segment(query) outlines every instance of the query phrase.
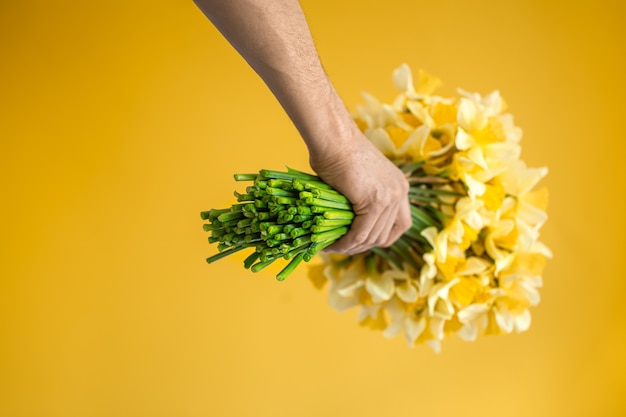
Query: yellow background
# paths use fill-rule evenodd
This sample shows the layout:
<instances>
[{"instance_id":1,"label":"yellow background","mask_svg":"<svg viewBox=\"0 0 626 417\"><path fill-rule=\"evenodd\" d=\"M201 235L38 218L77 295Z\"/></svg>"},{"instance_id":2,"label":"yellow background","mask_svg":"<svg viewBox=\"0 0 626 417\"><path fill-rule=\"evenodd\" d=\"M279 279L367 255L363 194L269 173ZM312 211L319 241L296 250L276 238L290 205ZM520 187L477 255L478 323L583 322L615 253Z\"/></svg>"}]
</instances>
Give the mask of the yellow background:
<instances>
[{"instance_id":1,"label":"yellow background","mask_svg":"<svg viewBox=\"0 0 626 417\"><path fill-rule=\"evenodd\" d=\"M272 270L254 275L242 269L239 257L208 266L203 259L216 251L207 244L198 212L232 202L233 173L291 166L308 170L306 150L288 119L261 81L190 1L6 1L0 3L0 417L285 416L626 416L625 245L624 129L626 93L624 2L605 0L563 2L554 0L324 1L305 0L303 5L325 67L350 110L359 103L362 89L388 101L395 96L390 72L403 61L443 79L442 95L453 95L457 86L484 94L499 88L524 133L523 158L530 166L549 166L550 219L541 236L556 254L545 270L541 304L533 310L532 328L524 334L483 338L472 344L450 339L438 356L427 347L407 348L402 338L390 340L357 325L354 312L338 313L327 306L325 293L314 290L302 269L282 283L275 282Z\"/></svg>"}]
</instances>

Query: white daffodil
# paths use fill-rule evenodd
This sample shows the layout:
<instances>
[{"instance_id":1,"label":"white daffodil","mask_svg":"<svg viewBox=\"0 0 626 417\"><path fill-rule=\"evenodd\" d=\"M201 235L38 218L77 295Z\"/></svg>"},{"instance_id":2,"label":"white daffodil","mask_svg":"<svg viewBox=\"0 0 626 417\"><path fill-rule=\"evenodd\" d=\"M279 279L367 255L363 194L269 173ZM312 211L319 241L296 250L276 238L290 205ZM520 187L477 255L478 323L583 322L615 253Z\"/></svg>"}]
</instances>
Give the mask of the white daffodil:
<instances>
[{"instance_id":1,"label":"white daffodil","mask_svg":"<svg viewBox=\"0 0 626 417\"><path fill-rule=\"evenodd\" d=\"M338 311L344 311L359 304L359 290L364 284L361 271L354 262L344 268L335 267L331 262L324 270L324 274L330 282L328 301L329 305Z\"/></svg>"},{"instance_id":2,"label":"white daffodil","mask_svg":"<svg viewBox=\"0 0 626 417\"><path fill-rule=\"evenodd\" d=\"M430 244L434 249L437 262L444 263L450 250L450 244L460 244L463 240L468 227L477 232L481 230L484 223L483 218L478 211L483 205L482 200L474 200L468 197L463 197L458 200L456 204L452 219L448 223L442 231L438 231L433 226L422 230L421 234Z\"/></svg>"},{"instance_id":3,"label":"white daffodil","mask_svg":"<svg viewBox=\"0 0 626 417\"><path fill-rule=\"evenodd\" d=\"M445 325L448 320L444 318L438 317L431 317L429 320L429 330L433 337L433 339L428 340L427 342L438 354L440 351L440 341L444 340L445 334Z\"/></svg>"},{"instance_id":4,"label":"white daffodil","mask_svg":"<svg viewBox=\"0 0 626 417\"><path fill-rule=\"evenodd\" d=\"M395 297L384 305L392 320L382 334L386 337L390 338L394 337L403 331L407 342L412 348L416 341L426 328L427 324L427 320L425 316L413 310L406 308L406 304Z\"/></svg>"},{"instance_id":5,"label":"white daffodil","mask_svg":"<svg viewBox=\"0 0 626 417\"><path fill-rule=\"evenodd\" d=\"M530 253L539 254L547 258L552 258L552 252L546 245L539 241L540 229L547 220L545 209L547 202L547 194L545 189L534 191L535 185L548 173L546 168L530 169L521 161L515 161L511 168L500 177L501 182L507 193L515 197L512 204L503 205L502 216L514 221L517 229L517 252L522 253Z\"/></svg>"},{"instance_id":6,"label":"white daffodil","mask_svg":"<svg viewBox=\"0 0 626 417\"><path fill-rule=\"evenodd\" d=\"M510 263L512 259L512 251L515 247L510 247L500 248L512 240L515 242L515 239L508 238L512 233L515 227L515 223L511 220L503 219L495 222L487 228L487 232L485 236L484 243L485 250L494 261L496 268L496 275Z\"/></svg>"},{"instance_id":7,"label":"white daffodil","mask_svg":"<svg viewBox=\"0 0 626 417\"><path fill-rule=\"evenodd\" d=\"M366 104L357 106L356 118L366 123L368 129L384 128L391 125L396 125L401 122L401 118L399 116L390 105L381 103L378 99L369 93L364 92L361 94Z\"/></svg>"},{"instance_id":8,"label":"white daffodil","mask_svg":"<svg viewBox=\"0 0 626 417\"><path fill-rule=\"evenodd\" d=\"M387 279L391 279L394 284L393 289L394 294L402 301L409 304L417 302L419 295L419 283L417 279L411 275L409 267L405 266L402 270L392 264L388 270L384 271L382 275Z\"/></svg>"},{"instance_id":9,"label":"white daffodil","mask_svg":"<svg viewBox=\"0 0 626 417\"><path fill-rule=\"evenodd\" d=\"M500 299L497 299L494 304L493 309L493 314L494 312L496 322L500 329L505 333L510 333L514 330L517 332L522 332L527 330L530 326L531 318L529 311L525 308L517 313L512 312L509 308L507 304Z\"/></svg>"},{"instance_id":10,"label":"white daffodil","mask_svg":"<svg viewBox=\"0 0 626 417\"><path fill-rule=\"evenodd\" d=\"M487 314L490 308L486 303L474 303L476 304L471 304L464 308L458 311L457 316L459 320L463 325L461 329L457 331L457 335L462 339L468 341L474 341L477 337L482 329L486 328L488 319Z\"/></svg>"},{"instance_id":11,"label":"white daffodil","mask_svg":"<svg viewBox=\"0 0 626 417\"><path fill-rule=\"evenodd\" d=\"M451 286L452 287L459 282L458 277L448 282L435 284L431 290L427 301L429 316L449 320L454 314L455 310L450 299L448 297Z\"/></svg>"},{"instance_id":12,"label":"white daffodil","mask_svg":"<svg viewBox=\"0 0 626 417\"><path fill-rule=\"evenodd\" d=\"M526 294L514 286L510 288L495 288L490 290L493 300L489 314L491 314L490 320L494 321L500 331L504 333L511 333L512 331L521 332L527 330L530 324L531 318L528 308L530 305L530 301ZM488 325L489 331L497 333L496 329ZM515 283L521 283L520 279Z\"/></svg>"},{"instance_id":13,"label":"white daffodil","mask_svg":"<svg viewBox=\"0 0 626 417\"><path fill-rule=\"evenodd\" d=\"M367 291L370 295L374 303L380 303L389 300L393 295L395 291L395 287L394 280L391 275L386 273L378 274L369 273L364 284Z\"/></svg>"}]
</instances>

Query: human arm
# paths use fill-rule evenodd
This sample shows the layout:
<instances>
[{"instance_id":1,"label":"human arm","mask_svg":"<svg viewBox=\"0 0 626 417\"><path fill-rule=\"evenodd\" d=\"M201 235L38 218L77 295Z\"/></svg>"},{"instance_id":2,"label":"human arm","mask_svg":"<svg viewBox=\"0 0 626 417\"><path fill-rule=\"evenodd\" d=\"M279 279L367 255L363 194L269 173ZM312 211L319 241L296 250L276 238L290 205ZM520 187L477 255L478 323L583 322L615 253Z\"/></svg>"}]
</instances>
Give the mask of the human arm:
<instances>
[{"instance_id":1,"label":"human arm","mask_svg":"<svg viewBox=\"0 0 626 417\"><path fill-rule=\"evenodd\" d=\"M359 130L324 71L316 51L305 17L297 0L194 0L197 5L264 81L278 100L300 133L308 148L311 166L323 180L345 195L350 200L357 215L348 233L328 249L334 251L351 254L363 252L375 246L388 247L411 226L407 180L398 168L379 152Z\"/></svg>"}]
</instances>

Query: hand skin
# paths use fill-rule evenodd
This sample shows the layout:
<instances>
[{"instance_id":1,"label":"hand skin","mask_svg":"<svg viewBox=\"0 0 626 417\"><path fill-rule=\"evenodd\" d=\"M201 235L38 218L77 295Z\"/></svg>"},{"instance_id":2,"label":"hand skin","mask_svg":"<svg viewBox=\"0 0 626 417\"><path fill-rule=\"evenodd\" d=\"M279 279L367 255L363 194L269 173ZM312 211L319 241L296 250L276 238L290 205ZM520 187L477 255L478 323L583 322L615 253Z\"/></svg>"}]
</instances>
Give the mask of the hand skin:
<instances>
[{"instance_id":1,"label":"hand skin","mask_svg":"<svg viewBox=\"0 0 626 417\"><path fill-rule=\"evenodd\" d=\"M278 100L302 136L309 151L311 168L327 183L346 196L351 202L356 215L349 232L326 250L333 252L353 254L364 252L373 247L388 247L411 227L411 218L408 197L408 183L402 172L392 163L360 132L324 71L314 45L305 17L297 0L194 0L197 5L238 52L260 76Z\"/></svg>"}]
</instances>

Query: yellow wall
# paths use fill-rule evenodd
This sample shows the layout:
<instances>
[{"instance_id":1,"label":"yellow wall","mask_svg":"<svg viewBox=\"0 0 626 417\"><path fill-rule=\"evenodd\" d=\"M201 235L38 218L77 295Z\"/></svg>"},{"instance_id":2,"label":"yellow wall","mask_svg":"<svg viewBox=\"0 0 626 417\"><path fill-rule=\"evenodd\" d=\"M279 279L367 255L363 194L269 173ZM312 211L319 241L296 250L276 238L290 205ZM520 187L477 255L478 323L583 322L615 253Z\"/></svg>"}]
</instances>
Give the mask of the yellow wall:
<instances>
[{"instance_id":1,"label":"yellow wall","mask_svg":"<svg viewBox=\"0 0 626 417\"><path fill-rule=\"evenodd\" d=\"M200 210L228 205L235 186L231 174L290 165L307 169L307 153L290 122L259 79L190 1L3 1L0 7L0 232L0 417L285 416L523 416L570 417L626 415L626 344L624 302L625 201L624 196L625 9L623 1L491 0L388 1L304 1L304 7L326 68L351 110L360 102L359 91L366 90L388 101L395 96L390 72L403 61L444 79L443 95L453 94L456 87L487 93L499 88L524 133L523 158L531 166L549 166L550 219L542 234L556 255L545 270L541 304L533 310L534 323L528 333L480 339L476 342L447 341L440 356L424 346L408 349L401 338L390 340L357 325L354 313L336 313L300 270L283 283L276 282L271 271L252 275L233 258L208 266L203 259L214 252L201 228Z\"/></svg>"}]
</instances>

